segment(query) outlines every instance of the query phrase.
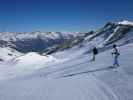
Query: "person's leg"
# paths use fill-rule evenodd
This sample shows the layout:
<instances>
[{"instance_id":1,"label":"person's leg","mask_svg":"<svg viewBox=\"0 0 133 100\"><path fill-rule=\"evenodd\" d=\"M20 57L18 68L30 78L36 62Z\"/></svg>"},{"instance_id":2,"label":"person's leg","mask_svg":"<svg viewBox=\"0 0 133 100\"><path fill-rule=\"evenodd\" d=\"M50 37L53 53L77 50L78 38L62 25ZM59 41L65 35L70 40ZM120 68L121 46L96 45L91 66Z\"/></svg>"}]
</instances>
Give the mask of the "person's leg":
<instances>
[{"instance_id":1,"label":"person's leg","mask_svg":"<svg viewBox=\"0 0 133 100\"><path fill-rule=\"evenodd\" d=\"M116 60L114 56L113 58L113 64L114 68L116 64Z\"/></svg>"},{"instance_id":2,"label":"person's leg","mask_svg":"<svg viewBox=\"0 0 133 100\"><path fill-rule=\"evenodd\" d=\"M93 56L93 61L95 61L95 53Z\"/></svg>"},{"instance_id":3,"label":"person's leg","mask_svg":"<svg viewBox=\"0 0 133 100\"><path fill-rule=\"evenodd\" d=\"M95 54L93 54L93 57L91 61L95 61Z\"/></svg>"},{"instance_id":4,"label":"person's leg","mask_svg":"<svg viewBox=\"0 0 133 100\"><path fill-rule=\"evenodd\" d=\"M117 64L117 59L116 55L114 55L113 60L113 66L115 67Z\"/></svg>"},{"instance_id":5,"label":"person's leg","mask_svg":"<svg viewBox=\"0 0 133 100\"><path fill-rule=\"evenodd\" d=\"M119 66L118 57L117 55L116 60L116 65Z\"/></svg>"},{"instance_id":6,"label":"person's leg","mask_svg":"<svg viewBox=\"0 0 133 100\"><path fill-rule=\"evenodd\" d=\"M118 57L119 56L115 55L113 64L114 68L116 65L118 67L119 66Z\"/></svg>"}]
</instances>

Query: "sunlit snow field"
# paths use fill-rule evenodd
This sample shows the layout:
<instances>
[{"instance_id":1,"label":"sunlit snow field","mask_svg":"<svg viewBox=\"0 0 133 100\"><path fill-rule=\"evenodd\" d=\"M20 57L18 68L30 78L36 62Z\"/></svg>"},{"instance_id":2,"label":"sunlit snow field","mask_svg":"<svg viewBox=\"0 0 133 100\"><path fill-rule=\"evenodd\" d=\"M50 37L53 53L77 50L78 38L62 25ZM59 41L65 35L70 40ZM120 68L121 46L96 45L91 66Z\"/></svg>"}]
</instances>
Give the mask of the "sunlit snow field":
<instances>
[{"instance_id":1,"label":"sunlit snow field","mask_svg":"<svg viewBox=\"0 0 133 100\"><path fill-rule=\"evenodd\" d=\"M87 48L83 48L79 49L75 48L58 53L51 56L41 56L35 53L31 53L14 60L14 63L10 62L5 63L0 65L0 100L132 100L133 98L132 93L133 95L133 69L132 64L133 54L132 50L133 46L133 43L126 45L119 48L121 53L120 58L120 68L107 68L112 65L112 59L111 50L107 50L98 54L95 62L90 62L91 57L92 59L92 54L86 53ZM67 57L64 55L68 55Z\"/></svg>"}]
</instances>

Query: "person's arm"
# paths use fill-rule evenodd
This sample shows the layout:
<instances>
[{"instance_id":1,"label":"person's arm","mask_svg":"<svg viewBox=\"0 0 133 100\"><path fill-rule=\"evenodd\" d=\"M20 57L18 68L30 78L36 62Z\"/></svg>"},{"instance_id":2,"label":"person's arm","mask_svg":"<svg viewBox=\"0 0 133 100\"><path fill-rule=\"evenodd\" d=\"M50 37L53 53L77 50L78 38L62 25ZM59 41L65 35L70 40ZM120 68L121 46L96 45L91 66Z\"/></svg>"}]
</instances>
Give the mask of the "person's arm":
<instances>
[{"instance_id":1,"label":"person's arm","mask_svg":"<svg viewBox=\"0 0 133 100\"><path fill-rule=\"evenodd\" d=\"M120 51L118 47L117 50L117 54L120 55Z\"/></svg>"}]
</instances>

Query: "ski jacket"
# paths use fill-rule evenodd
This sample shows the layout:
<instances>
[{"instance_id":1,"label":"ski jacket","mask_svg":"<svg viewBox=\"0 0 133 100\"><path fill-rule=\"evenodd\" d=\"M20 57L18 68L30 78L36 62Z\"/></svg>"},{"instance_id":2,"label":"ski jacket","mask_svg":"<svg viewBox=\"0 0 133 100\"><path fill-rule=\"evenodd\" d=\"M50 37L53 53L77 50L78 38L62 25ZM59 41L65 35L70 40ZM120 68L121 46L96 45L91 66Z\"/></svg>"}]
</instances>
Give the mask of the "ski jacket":
<instances>
[{"instance_id":1,"label":"ski jacket","mask_svg":"<svg viewBox=\"0 0 133 100\"><path fill-rule=\"evenodd\" d=\"M117 55L117 56L120 55L119 50L117 48L113 48L112 50L112 54Z\"/></svg>"},{"instance_id":2,"label":"ski jacket","mask_svg":"<svg viewBox=\"0 0 133 100\"><path fill-rule=\"evenodd\" d=\"M93 52L94 55L98 54L98 52L97 48L95 48L94 47Z\"/></svg>"}]
</instances>

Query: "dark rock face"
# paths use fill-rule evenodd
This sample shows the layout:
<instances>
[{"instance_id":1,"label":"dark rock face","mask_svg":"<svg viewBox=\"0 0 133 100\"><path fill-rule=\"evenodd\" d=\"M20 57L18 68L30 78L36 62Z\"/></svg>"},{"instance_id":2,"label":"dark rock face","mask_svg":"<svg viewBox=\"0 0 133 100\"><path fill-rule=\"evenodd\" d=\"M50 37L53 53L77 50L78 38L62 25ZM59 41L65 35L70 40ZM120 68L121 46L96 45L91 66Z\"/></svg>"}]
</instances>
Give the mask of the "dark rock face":
<instances>
[{"instance_id":1,"label":"dark rock face","mask_svg":"<svg viewBox=\"0 0 133 100\"><path fill-rule=\"evenodd\" d=\"M116 27L118 27L118 28L114 34L109 40L107 43L108 44L112 43L113 42L117 41L121 39L127 34L129 33L132 28L132 27L121 25Z\"/></svg>"},{"instance_id":2,"label":"dark rock face","mask_svg":"<svg viewBox=\"0 0 133 100\"><path fill-rule=\"evenodd\" d=\"M25 52L23 53L30 52L41 52L47 48L52 46L56 44L59 44L62 42L59 43L59 42L55 40L51 40L47 41L39 39L30 39L22 41L20 40L15 42L11 42L16 46L14 47L13 48L21 52Z\"/></svg>"},{"instance_id":3,"label":"dark rock face","mask_svg":"<svg viewBox=\"0 0 133 100\"><path fill-rule=\"evenodd\" d=\"M6 42L8 41L0 40L0 47L7 46L8 43Z\"/></svg>"},{"instance_id":4,"label":"dark rock face","mask_svg":"<svg viewBox=\"0 0 133 100\"><path fill-rule=\"evenodd\" d=\"M95 34L87 40L90 41L96 38L97 37L101 36L102 37L103 37L106 42L104 45L107 45L113 43L122 39L128 34L131 34L130 31L132 31L132 33L133 35L133 31L132 30L133 30L133 26L131 25L126 25L115 23L108 22L105 26L93 33Z\"/></svg>"}]
</instances>

